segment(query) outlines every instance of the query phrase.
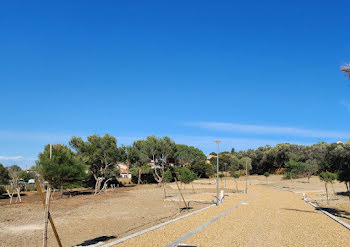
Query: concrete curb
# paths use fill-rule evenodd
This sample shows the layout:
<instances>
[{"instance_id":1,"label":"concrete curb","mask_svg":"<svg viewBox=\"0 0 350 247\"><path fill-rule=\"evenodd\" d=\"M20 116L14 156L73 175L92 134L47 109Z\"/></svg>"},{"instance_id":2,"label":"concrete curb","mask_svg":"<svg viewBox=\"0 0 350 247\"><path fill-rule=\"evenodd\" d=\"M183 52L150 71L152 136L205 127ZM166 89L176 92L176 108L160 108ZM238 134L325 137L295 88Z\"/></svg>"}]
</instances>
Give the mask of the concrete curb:
<instances>
[{"instance_id":1,"label":"concrete curb","mask_svg":"<svg viewBox=\"0 0 350 247\"><path fill-rule=\"evenodd\" d=\"M305 197L303 197L303 200L311 205L316 209L320 211L328 216L337 222L345 227L349 230L350 230L350 225L342 221L335 216L324 210L315 204L311 202Z\"/></svg>"},{"instance_id":2,"label":"concrete curb","mask_svg":"<svg viewBox=\"0 0 350 247\"><path fill-rule=\"evenodd\" d=\"M101 246L104 247L110 247L120 243L128 240L135 237L143 234L154 230L179 220L183 219L187 217L198 213L208 209L214 206L216 206L216 204L213 204L206 207L190 213L179 217L165 222L157 225L135 233L130 235L106 244Z\"/></svg>"},{"instance_id":3,"label":"concrete curb","mask_svg":"<svg viewBox=\"0 0 350 247\"><path fill-rule=\"evenodd\" d=\"M259 193L255 193L242 201L238 203L222 213L213 218L212 219L196 228L192 231L187 233L165 247L174 247L181 243L193 235L219 219L224 216L231 211L247 201L258 194Z\"/></svg>"}]
</instances>

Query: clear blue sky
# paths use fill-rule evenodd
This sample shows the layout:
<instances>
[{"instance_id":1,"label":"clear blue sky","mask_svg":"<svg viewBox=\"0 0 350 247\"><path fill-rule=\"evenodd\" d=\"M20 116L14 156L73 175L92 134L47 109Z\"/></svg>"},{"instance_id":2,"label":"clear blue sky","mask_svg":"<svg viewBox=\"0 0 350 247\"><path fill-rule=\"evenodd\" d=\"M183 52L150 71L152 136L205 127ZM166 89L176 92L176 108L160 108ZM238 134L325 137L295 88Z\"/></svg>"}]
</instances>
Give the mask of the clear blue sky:
<instances>
[{"instance_id":1,"label":"clear blue sky","mask_svg":"<svg viewBox=\"0 0 350 247\"><path fill-rule=\"evenodd\" d=\"M62 1L1 1L0 6L0 162L7 165L17 163L24 167L32 165L37 155L46 143L66 143L72 135L83 136L108 133L118 137L118 144L129 144L135 139L154 134L159 136L168 135L178 142L196 146L208 153L216 149L213 139L222 139L222 149L245 149L267 144L273 145L279 142L289 142L307 144L323 141L331 142L350 139L350 82L339 70L340 66L350 61L350 40L349 23L350 1L155 1Z\"/></svg>"}]
</instances>

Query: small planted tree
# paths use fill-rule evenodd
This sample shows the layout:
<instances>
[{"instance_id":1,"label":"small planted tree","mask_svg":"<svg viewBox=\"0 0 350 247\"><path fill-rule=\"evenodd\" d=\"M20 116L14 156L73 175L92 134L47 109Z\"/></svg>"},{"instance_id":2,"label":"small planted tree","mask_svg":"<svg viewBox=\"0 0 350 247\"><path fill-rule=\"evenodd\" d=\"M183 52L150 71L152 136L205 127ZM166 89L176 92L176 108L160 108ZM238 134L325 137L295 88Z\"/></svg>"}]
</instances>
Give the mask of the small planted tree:
<instances>
[{"instance_id":1,"label":"small planted tree","mask_svg":"<svg viewBox=\"0 0 350 247\"><path fill-rule=\"evenodd\" d=\"M333 182L336 178L336 174L328 172L323 172L319 174L319 176L320 180L324 182L325 184L326 194L327 200L327 204L329 204L328 187L327 188L328 183L333 183Z\"/></svg>"},{"instance_id":2,"label":"small planted tree","mask_svg":"<svg viewBox=\"0 0 350 247\"><path fill-rule=\"evenodd\" d=\"M350 168L347 168L339 172L338 177L338 181L340 182L344 182L346 187L346 190L350 201Z\"/></svg>"},{"instance_id":3,"label":"small planted tree","mask_svg":"<svg viewBox=\"0 0 350 247\"><path fill-rule=\"evenodd\" d=\"M306 163L301 162L297 162L293 160L289 160L289 161L285 163L286 171L284 174L284 178L286 179L290 179L292 183L293 178L294 179L297 178L297 177L305 172L305 169Z\"/></svg>"},{"instance_id":4,"label":"small planted tree","mask_svg":"<svg viewBox=\"0 0 350 247\"><path fill-rule=\"evenodd\" d=\"M305 174L308 180L308 182L309 184L309 180L312 175L316 172L317 172L318 168L318 165L317 160L308 160L307 162L306 160L305 167Z\"/></svg>"},{"instance_id":5,"label":"small planted tree","mask_svg":"<svg viewBox=\"0 0 350 247\"><path fill-rule=\"evenodd\" d=\"M237 180L241 175L238 173L232 173L231 177L232 176L233 177L236 187L237 194L239 192L238 189Z\"/></svg>"},{"instance_id":6,"label":"small planted tree","mask_svg":"<svg viewBox=\"0 0 350 247\"><path fill-rule=\"evenodd\" d=\"M177 179L181 182L185 184L189 184L193 182L197 177L194 173L187 168L183 167L183 168L176 169L177 175Z\"/></svg>"},{"instance_id":7,"label":"small planted tree","mask_svg":"<svg viewBox=\"0 0 350 247\"><path fill-rule=\"evenodd\" d=\"M68 188L76 185L80 185L85 177L87 168L82 164L76 156L67 146L61 145L53 145L52 152L52 156L50 159L50 145L46 145L43 153L40 153L36 168L37 170L44 180L48 181L51 186L61 189L60 197L62 198L63 192L64 187Z\"/></svg>"},{"instance_id":8,"label":"small planted tree","mask_svg":"<svg viewBox=\"0 0 350 247\"><path fill-rule=\"evenodd\" d=\"M270 175L270 173L269 172L265 172L263 175L265 176L266 180L267 183L268 181L267 180Z\"/></svg>"}]
</instances>

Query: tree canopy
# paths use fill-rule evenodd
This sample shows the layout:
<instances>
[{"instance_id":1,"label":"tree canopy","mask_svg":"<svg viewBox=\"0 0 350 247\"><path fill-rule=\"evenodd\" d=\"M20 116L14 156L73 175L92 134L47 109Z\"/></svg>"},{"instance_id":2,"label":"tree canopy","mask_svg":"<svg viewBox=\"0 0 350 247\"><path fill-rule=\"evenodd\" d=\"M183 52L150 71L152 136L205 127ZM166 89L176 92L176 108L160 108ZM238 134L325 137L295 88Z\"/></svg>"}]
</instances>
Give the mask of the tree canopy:
<instances>
[{"instance_id":1,"label":"tree canopy","mask_svg":"<svg viewBox=\"0 0 350 247\"><path fill-rule=\"evenodd\" d=\"M52 156L50 160L50 145L46 145L43 153L39 153L39 158L37 162L36 168L39 173L43 178L44 180L48 181L50 185L56 188L65 187L71 187L77 185L81 185L82 181L85 177L86 171L86 167L82 163L71 150L67 146L58 144L52 146Z\"/></svg>"},{"instance_id":2,"label":"tree canopy","mask_svg":"<svg viewBox=\"0 0 350 247\"><path fill-rule=\"evenodd\" d=\"M0 163L0 185L5 185L9 183L10 177L8 169L3 166L4 165Z\"/></svg>"},{"instance_id":3,"label":"tree canopy","mask_svg":"<svg viewBox=\"0 0 350 247\"><path fill-rule=\"evenodd\" d=\"M82 161L88 166L96 182L95 189L95 193L99 192L102 183L106 178L107 173L108 175L108 169L114 169L113 167L118 161L122 161L125 156L125 147L117 148L117 141L115 137L106 134L102 137L98 135L92 135L87 137L87 141L83 141L82 138L73 136L69 143L77 152Z\"/></svg>"}]
</instances>

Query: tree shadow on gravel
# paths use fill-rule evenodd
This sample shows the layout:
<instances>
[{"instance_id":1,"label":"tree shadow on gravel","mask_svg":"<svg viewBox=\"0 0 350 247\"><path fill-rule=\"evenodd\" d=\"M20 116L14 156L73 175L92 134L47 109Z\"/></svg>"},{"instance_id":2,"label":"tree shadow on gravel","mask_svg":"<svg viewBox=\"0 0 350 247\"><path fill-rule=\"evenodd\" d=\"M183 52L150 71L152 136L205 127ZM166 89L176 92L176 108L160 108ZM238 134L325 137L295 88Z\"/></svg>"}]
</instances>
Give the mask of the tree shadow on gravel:
<instances>
[{"instance_id":1,"label":"tree shadow on gravel","mask_svg":"<svg viewBox=\"0 0 350 247\"><path fill-rule=\"evenodd\" d=\"M288 208L280 208L284 210L295 211L299 212L312 213L317 213L315 211L303 210Z\"/></svg>"},{"instance_id":2,"label":"tree shadow on gravel","mask_svg":"<svg viewBox=\"0 0 350 247\"><path fill-rule=\"evenodd\" d=\"M339 196L343 196L348 197L348 193L346 192L337 192L336 194Z\"/></svg>"},{"instance_id":3,"label":"tree shadow on gravel","mask_svg":"<svg viewBox=\"0 0 350 247\"><path fill-rule=\"evenodd\" d=\"M346 211L334 208L324 207L322 207L318 208L328 212L333 215L335 216L349 220L350 220L350 213Z\"/></svg>"},{"instance_id":4,"label":"tree shadow on gravel","mask_svg":"<svg viewBox=\"0 0 350 247\"><path fill-rule=\"evenodd\" d=\"M84 241L84 242L74 246L75 247L85 246L89 246L94 245L100 242L104 242L108 240L116 238L116 236L102 236L100 237L99 237L89 240Z\"/></svg>"}]
</instances>

